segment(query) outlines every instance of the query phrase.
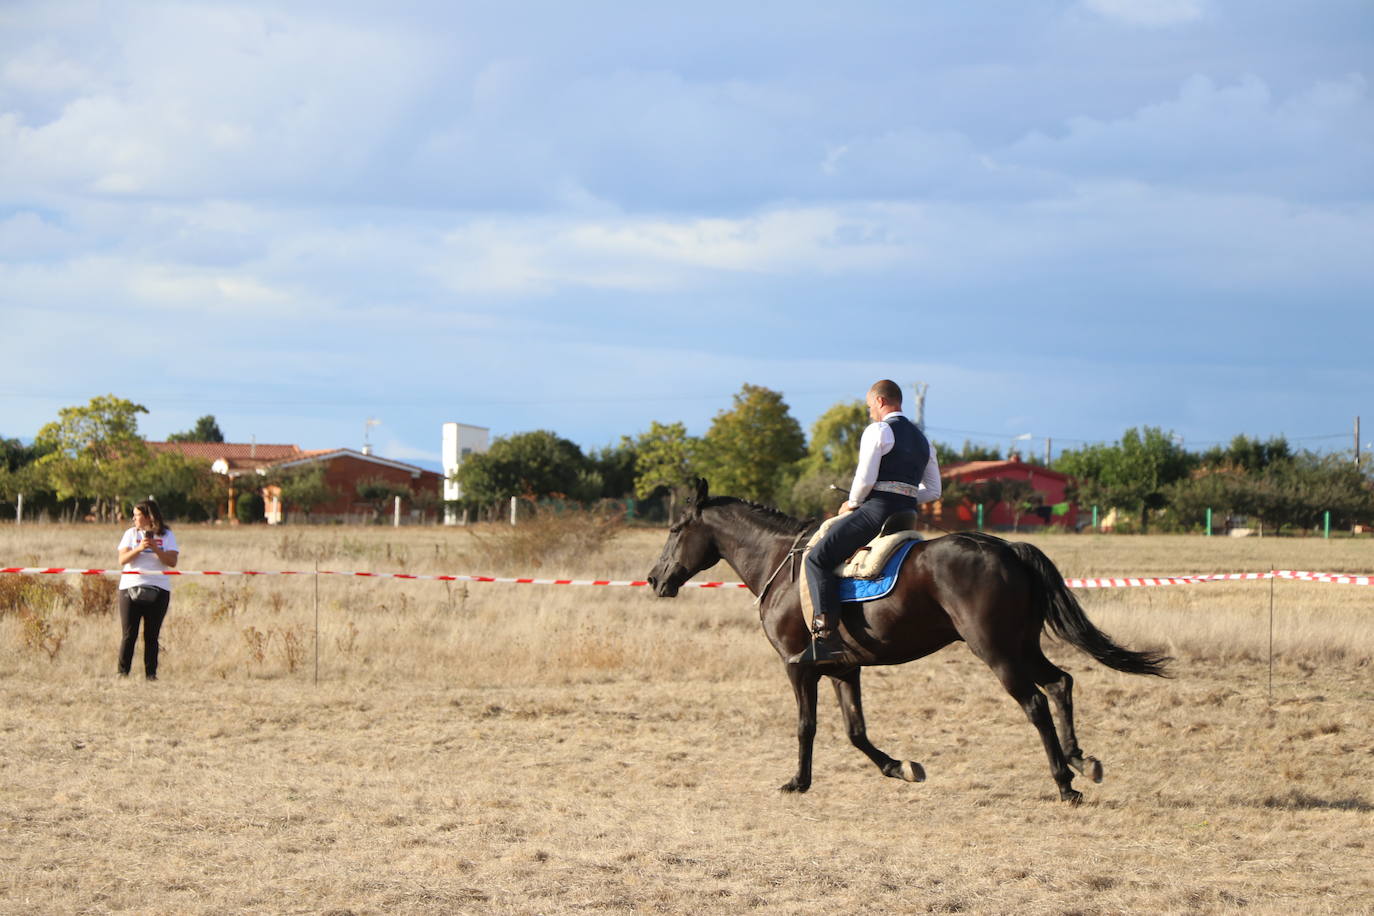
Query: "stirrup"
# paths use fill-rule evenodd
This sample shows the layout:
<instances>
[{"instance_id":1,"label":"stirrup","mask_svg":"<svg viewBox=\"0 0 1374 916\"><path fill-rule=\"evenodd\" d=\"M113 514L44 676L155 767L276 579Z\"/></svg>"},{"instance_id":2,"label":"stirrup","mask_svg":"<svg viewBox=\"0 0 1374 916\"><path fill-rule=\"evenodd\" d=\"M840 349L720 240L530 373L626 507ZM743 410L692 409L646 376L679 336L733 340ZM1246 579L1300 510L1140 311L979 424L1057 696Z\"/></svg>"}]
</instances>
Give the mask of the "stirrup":
<instances>
[{"instance_id":1,"label":"stirrup","mask_svg":"<svg viewBox=\"0 0 1374 916\"><path fill-rule=\"evenodd\" d=\"M832 630L815 630L812 635L812 639L805 650L786 659L788 664L811 665L818 667L847 667L855 664L852 654L842 646L831 646L838 642L837 633Z\"/></svg>"}]
</instances>

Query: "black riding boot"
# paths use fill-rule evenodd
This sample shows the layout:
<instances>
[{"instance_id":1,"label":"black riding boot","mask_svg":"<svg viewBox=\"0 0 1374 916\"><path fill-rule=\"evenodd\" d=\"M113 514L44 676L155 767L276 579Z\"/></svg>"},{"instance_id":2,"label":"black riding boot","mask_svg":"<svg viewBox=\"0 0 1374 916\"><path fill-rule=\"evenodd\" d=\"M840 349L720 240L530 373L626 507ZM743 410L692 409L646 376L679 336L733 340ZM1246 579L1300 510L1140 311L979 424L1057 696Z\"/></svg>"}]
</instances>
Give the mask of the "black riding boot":
<instances>
[{"instance_id":1,"label":"black riding boot","mask_svg":"<svg viewBox=\"0 0 1374 916\"><path fill-rule=\"evenodd\" d=\"M817 667L848 667L854 664L853 654L841 643L835 626L830 626L825 617L821 615L813 625L812 641L804 651L788 658L788 664L813 665Z\"/></svg>"}]
</instances>

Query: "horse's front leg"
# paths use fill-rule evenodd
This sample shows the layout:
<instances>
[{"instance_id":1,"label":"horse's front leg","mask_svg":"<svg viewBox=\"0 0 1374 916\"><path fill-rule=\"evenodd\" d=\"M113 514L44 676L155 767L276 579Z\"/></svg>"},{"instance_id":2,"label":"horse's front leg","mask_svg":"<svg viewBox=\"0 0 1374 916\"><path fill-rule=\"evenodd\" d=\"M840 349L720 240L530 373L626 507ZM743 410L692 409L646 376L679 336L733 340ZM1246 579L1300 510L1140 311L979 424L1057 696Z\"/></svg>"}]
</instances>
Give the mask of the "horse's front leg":
<instances>
[{"instance_id":1,"label":"horse's front leg","mask_svg":"<svg viewBox=\"0 0 1374 916\"><path fill-rule=\"evenodd\" d=\"M925 772L921 765L913 761L899 761L879 750L868 740L861 698L861 668L855 667L850 671L832 676L837 699L845 721L847 733L852 744L870 758L885 776L903 779L909 782L920 782L925 780Z\"/></svg>"},{"instance_id":2,"label":"horse's front leg","mask_svg":"<svg viewBox=\"0 0 1374 916\"><path fill-rule=\"evenodd\" d=\"M814 666L785 665L796 698L798 713L797 735L798 739L798 769L796 775L779 789L785 792L805 792L810 788L812 777L812 760L816 723L816 712L819 674Z\"/></svg>"}]
</instances>

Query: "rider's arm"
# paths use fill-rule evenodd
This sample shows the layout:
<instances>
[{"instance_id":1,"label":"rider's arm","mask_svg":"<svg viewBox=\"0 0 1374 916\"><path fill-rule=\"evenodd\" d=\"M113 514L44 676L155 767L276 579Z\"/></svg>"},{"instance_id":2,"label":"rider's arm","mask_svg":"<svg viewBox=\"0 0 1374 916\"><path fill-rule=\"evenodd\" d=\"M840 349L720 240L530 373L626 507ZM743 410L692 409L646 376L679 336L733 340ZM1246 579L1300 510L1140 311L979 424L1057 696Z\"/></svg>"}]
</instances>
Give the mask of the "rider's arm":
<instances>
[{"instance_id":1,"label":"rider's arm","mask_svg":"<svg viewBox=\"0 0 1374 916\"><path fill-rule=\"evenodd\" d=\"M919 489L917 497L918 503L924 503L931 502L940 498L942 494L942 484L935 450L933 445L930 450L930 454Z\"/></svg>"},{"instance_id":2,"label":"rider's arm","mask_svg":"<svg viewBox=\"0 0 1374 916\"><path fill-rule=\"evenodd\" d=\"M872 424L865 429L861 437L858 462L847 504L852 508L857 508L868 496L877 480L882 456L892 449L895 440L888 423L880 421Z\"/></svg>"}]
</instances>

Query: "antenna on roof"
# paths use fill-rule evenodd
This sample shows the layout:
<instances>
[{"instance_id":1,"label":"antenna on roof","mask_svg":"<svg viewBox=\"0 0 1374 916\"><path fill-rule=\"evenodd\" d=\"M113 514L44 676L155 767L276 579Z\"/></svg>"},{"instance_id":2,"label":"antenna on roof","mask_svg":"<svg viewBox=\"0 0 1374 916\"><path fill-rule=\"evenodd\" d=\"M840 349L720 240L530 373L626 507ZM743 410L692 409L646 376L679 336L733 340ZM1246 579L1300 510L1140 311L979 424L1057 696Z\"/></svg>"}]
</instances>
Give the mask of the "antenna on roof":
<instances>
[{"instance_id":1,"label":"antenna on roof","mask_svg":"<svg viewBox=\"0 0 1374 916\"><path fill-rule=\"evenodd\" d=\"M365 422L364 437L364 441L361 454L368 455L372 455L372 449L369 439L370 428L374 426L381 425L381 420L369 416Z\"/></svg>"}]
</instances>

